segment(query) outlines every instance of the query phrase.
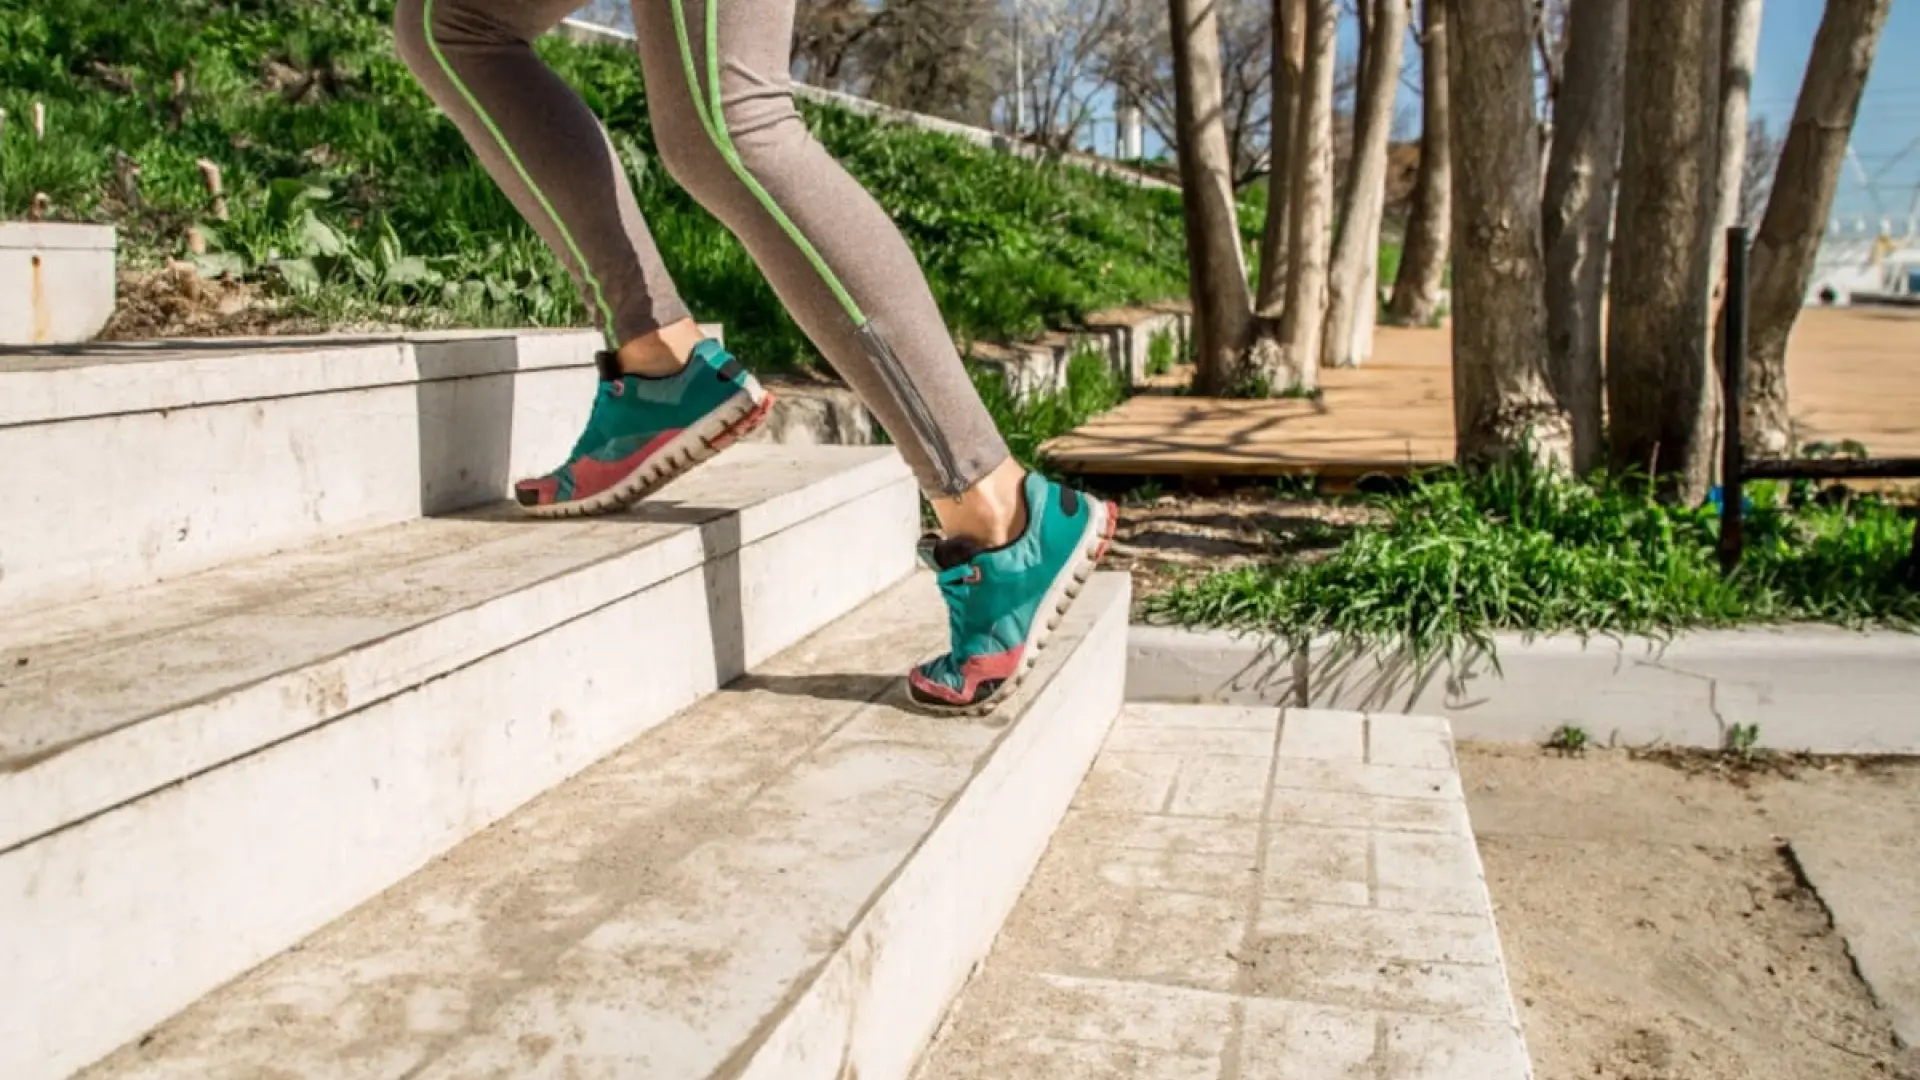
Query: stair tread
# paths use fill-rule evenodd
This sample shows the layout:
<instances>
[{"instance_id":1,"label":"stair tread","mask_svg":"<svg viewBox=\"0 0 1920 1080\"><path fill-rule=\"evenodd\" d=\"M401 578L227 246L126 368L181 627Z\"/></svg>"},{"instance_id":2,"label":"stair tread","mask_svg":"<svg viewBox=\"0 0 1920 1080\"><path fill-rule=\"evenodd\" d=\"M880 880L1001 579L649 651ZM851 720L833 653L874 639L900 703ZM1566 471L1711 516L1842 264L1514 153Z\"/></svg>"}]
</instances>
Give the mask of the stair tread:
<instances>
[{"instance_id":1,"label":"stair tread","mask_svg":"<svg viewBox=\"0 0 1920 1080\"><path fill-rule=\"evenodd\" d=\"M904 699L901 672L945 645L945 614L929 575L918 574L478 834L423 870L81 1074L90 1077L412 1077L424 1080L482 1075L703 1077L734 1074L768 1040L775 1021L849 949L869 982L886 927L872 925L882 894L926 868L914 860L1003 746L1072 726L1088 732L1086 754L1105 730L1033 712L1088 675L1082 645L1098 632L1105 664L1122 655L1127 589L1123 575L1095 575L1020 692L989 718L943 719L915 712ZM914 917L978 924L966 898L935 889L936 911L914 906ZM810 1057L797 1075L832 1076L839 1064ZM1118 704L1118 674L1102 670L1100 686L1113 682L1107 717ZM1027 741L1012 756L1042 761ZM967 836L967 845L995 844L995 836Z\"/></svg>"},{"instance_id":2,"label":"stair tread","mask_svg":"<svg viewBox=\"0 0 1920 1080\"><path fill-rule=\"evenodd\" d=\"M183 755L179 776L359 707L694 567L905 476L904 467L886 448L739 446L623 515L570 521L531 521L511 505L382 527L106 597L37 612L0 625L0 822L0 850L30 835L26 819L53 820L45 791L28 791L23 781L73 751L131 735L154 718L199 718L165 738L165 753ZM219 703L237 693L276 694L275 708L251 710L244 724L217 716ZM507 596L516 599L511 612L488 607Z\"/></svg>"},{"instance_id":3,"label":"stair tread","mask_svg":"<svg viewBox=\"0 0 1920 1080\"><path fill-rule=\"evenodd\" d=\"M1531 1073L1446 723L1438 718L1259 707L1133 704L1124 709L978 977L959 998L915 1080L979 1080L1055 1076L1423 1077L1438 1080L1529 1080Z\"/></svg>"}]
</instances>

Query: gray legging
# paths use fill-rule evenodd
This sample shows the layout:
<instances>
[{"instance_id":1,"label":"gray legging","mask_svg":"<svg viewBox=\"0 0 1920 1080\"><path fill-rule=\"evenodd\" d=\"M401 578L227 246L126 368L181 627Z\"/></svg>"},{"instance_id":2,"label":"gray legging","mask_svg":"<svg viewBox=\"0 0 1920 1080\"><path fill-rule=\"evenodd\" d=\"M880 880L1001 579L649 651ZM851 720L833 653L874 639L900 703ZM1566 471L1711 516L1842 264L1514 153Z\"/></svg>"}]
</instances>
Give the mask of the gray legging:
<instances>
[{"instance_id":1,"label":"gray legging","mask_svg":"<svg viewBox=\"0 0 1920 1080\"><path fill-rule=\"evenodd\" d=\"M656 145L667 171L741 240L802 329L874 412L931 496L951 496L967 489L1007 459L1008 450L969 380L916 259L879 204L813 140L792 103L789 76L794 0L634 0L633 13ZM538 59L530 44L580 5L580 0L399 0L396 31L400 55L465 136L489 172L580 283L585 301L613 344L622 344L689 315L657 250L605 131L580 97Z\"/></svg>"}]
</instances>

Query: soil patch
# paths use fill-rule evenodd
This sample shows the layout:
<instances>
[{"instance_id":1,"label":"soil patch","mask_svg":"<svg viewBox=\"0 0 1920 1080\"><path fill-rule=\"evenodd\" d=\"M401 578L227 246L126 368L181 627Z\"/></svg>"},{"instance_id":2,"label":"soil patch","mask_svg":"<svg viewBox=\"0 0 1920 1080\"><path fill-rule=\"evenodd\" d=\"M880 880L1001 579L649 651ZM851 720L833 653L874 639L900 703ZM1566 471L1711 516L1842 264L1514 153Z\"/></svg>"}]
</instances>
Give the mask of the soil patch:
<instances>
[{"instance_id":1,"label":"soil patch","mask_svg":"<svg viewBox=\"0 0 1920 1080\"><path fill-rule=\"evenodd\" d=\"M1706 769L1698 758L1655 760L1607 749L1567 758L1529 747L1463 746L1461 769L1528 1042L1539 1080L1913 1080L1920 1077L1920 1055L1896 1045L1890 1021L1859 977L1820 899L1798 876L1785 847L1796 832L1843 826L1892 836L1920 831L1920 765L1797 759L1787 768Z\"/></svg>"}]
</instances>

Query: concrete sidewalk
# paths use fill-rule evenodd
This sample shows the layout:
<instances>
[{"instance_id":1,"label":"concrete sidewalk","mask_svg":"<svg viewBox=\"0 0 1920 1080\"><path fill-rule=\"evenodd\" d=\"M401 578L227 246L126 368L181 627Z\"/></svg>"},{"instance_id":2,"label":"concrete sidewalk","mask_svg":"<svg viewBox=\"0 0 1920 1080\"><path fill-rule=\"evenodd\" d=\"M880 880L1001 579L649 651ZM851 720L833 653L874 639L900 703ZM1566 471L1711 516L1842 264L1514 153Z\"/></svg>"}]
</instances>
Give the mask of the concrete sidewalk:
<instances>
[{"instance_id":1,"label":"concrete sidewalk","mask_svg":"<svg viewBox=\"0 0 1920 1080\"><path fill-rule=\"evenodd\" d=\"M1531 1076L1444 720L1294 710L1190 706L1130 706L1122 715L982 972L959 1001L919 1073L921 1080L981 1080L1129 1078L1136 1080L1301 1080L1343 1077L1420 1077L1429 1080L1525 1080Z\"/></svg>"}]
</instances>

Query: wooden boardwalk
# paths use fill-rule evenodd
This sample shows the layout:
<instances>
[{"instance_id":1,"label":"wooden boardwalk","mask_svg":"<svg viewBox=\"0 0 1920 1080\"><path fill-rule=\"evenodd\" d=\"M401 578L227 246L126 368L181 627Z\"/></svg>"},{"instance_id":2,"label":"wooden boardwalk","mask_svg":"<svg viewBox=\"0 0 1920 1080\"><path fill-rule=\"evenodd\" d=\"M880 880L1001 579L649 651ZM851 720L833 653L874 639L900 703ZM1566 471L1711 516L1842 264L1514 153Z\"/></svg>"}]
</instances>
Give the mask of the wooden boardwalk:
<instances>
[{"instance_id":1,"label":"wooden boardwalk","mask_svg":"<svg viewBox=\"0 0 1920 1080\"><path fill-rule=\"evenodd\" d=\"M1314 475L1339 480L1369 475L1396 475L1453 459L1453 431L1449 331L1381 327L1377 334L1374 360L1362 368L1322 372L1322 399L1223 400L1187 397L1170 388L1142 394L1042 448L1046 456L1062 471L1089 476L1206 478ZM1884 309L1809 309L1799 318L1789 352L1790 391L1804 439L1857 440L1877 456L1920 456L1920 315Z\"/></svg>"}]
</instances>

